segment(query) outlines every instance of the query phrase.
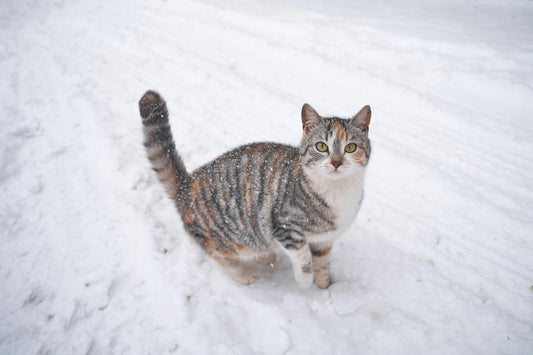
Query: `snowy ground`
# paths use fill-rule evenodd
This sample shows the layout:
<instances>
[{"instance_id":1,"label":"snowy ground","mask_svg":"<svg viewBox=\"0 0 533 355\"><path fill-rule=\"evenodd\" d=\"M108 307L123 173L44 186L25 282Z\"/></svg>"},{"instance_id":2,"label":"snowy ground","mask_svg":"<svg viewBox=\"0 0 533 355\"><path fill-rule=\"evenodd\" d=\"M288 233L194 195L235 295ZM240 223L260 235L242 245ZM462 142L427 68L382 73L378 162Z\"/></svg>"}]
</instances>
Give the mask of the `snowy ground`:
<instances>
[{"instance_id":1,"label":"snowy ground","mask_svg":"<svg viewBox=\"0 0 533 355\"><path fill-rule=\"evenodd\" d=\"M179 1L35 1L3 0L0 4L0 192L0 354L8 354L440 354L533 354L533 1L483 1L323 1ZM371 132L374 148L367 176L365 201L358 220L332 250L332 271L336 281L328 290L299 289L287 261L282 258L251 287L234 283L189 240L144 155L137 101L146 89L158 89L168 101L177 146L190 171L234 146L264 139L297 145L301 132L299 114L302 103L309 102L321 113L350 116L366 103L373 107Z\"/></svg>"}]
</instances>

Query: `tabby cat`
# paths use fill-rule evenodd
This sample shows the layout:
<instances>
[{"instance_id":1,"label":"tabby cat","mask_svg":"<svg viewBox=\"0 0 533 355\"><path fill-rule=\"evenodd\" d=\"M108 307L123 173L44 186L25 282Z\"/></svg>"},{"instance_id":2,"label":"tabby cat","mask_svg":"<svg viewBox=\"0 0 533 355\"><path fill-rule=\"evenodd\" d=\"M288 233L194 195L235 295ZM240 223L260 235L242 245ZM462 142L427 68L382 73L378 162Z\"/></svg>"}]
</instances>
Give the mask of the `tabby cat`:
<instances>
[{"instance_id":1,"label":"tabby cat","mask_svg":"<svg viewBox=\"0 0 533 355\"><path fill-rule=\"evenodd\" d=\"M153 168L181 215L185 228L195 241L236 280L244 284L253 283L258 276L248 262L255 261L266 265L275 261L275 248L281 247L291 260L296 281L301 287L309 287L313 280L319 288L327 288L331 282L329 271L329 255L335 238L347 229L356 217L362 202L364 177L371 150L368 134L371 112L370 107L366 106L350 119L321 117L308 103L302 106L303 137L299 147L270 143L257 143L245 145L228 152L189 174L176 150L169 123L166 103L157 92L149 91L144 94L139 103L144 133L144 144Z\"/></svg>"}]
</instances>

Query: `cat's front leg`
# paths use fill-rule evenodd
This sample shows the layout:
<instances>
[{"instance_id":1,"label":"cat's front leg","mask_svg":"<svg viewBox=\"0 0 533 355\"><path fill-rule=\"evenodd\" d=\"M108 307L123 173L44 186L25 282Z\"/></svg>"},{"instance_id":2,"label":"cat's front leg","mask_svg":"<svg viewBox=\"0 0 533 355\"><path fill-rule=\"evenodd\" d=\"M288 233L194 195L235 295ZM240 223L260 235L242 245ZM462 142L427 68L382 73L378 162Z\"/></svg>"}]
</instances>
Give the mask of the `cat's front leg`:
<instances>
[{"instance_id":1,"label":"cat's front leg","mask_svg":"<svg viewBox=\"0 0 533 355\"><path fill-rule=\"evenodd\" d=\"M307 288L313 283L313 271L311 251L307 242L300 236L294 233L283 231L275 234L275 239L289 257L291 261L296 281L302 287Z\"/></svg>"},{"instance_id":2,"label":"cat's front leg","mask_svg":"<svg viewBox=\"0 0 533 355\"><path fill-rule=\"evenodd\" d=\"M317 286L322 289L325 289L329 287L331 283L330 268L330 253L332 246L333 242L324 242L320 243L310 243L310 249L312 257L312 261L314 272L314 280Z\"/></svg>"},{"instance_id":3,"label":"cat's front leg","mask_svg":"<svg viewBox=\"0 0 533 355\"><path fill-rule=\"evenodd\" d=\"M296 281L301 287L308 288L312 284L313 280L313 269L311 252L307 243L299 249L285 249L286 252L291 260Z\"/></svg>"}]
</instances>

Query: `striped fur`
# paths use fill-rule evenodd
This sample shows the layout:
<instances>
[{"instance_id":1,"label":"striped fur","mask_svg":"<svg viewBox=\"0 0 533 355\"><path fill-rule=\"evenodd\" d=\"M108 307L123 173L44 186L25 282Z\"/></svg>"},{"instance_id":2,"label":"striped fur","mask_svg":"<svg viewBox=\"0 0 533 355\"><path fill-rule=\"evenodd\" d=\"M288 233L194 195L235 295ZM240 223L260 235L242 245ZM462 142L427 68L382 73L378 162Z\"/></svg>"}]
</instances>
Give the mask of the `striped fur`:
<instances>
[{"instance_id":1,"label":"striped fur","mask_svg":"<svg viewBox=\"0 0 533 355\"><path fill-rule=\"evenodd\" d=\"M158 178L165 188L168 194L175 202L180 213L183 213L183 204L185 192L189 190L190 179L183 162L177 153L170 128L166 104L159 94L153 91L148 91L143 96L139 103L140 113L143 121L144 143L148 158L152 164L152 168L156 173Z\"/></svg>"},{"instance_id":2,"label":"striped fur","mask_svg":"<svg viewBox=\"0 0 533 355\"><path fill-rule=\"evenodd\" d=\"M252 268L247 267L245 261L272 262L275 248L280 246L292 260L296 281L305 288L314 280L321 289L329 286L329 255L333 239L340 230L345 228L346 220L353 221L361 204L363 175L370 153L370 144L367 136L370 110L360 113L350 120L321 117L307 104L302 111L304 134L300 148L274 143L253 143L236 148L189 174L176 151L169 124L165 101L155 91L148 91L138 103L143 121L146 151L153 168L170 197L174 200L186 229L193 239L235 279L245 284L253 282L257 277ZM320 152L314 147L319 140L325 142L332 147L329 153ZM358 149L350 154L343 152L348 143L357 143ZM337 206L336 189L349 198L341 198L343 206Z\"/></svg>"}]
</instances>

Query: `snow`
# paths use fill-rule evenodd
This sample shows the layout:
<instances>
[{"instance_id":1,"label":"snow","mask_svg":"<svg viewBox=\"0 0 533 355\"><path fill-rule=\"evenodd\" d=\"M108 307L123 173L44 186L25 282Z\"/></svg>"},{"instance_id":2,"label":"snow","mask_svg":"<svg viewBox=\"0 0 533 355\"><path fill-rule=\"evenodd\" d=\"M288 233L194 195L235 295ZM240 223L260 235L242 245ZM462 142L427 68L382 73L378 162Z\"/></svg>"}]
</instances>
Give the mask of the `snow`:
<instances>
[{"instance_id":1,"label":"snow","mask_svg":"<svg viewBox=\"0 0 533 355\"><path fill-rule=\"evenodd\" d=\"M533 354L533 130L533 2L524 0L414 1L226 1L25 1L5 0L0 5L0 148L0 300L0 354L344 354ZM267 140L297 145L301 136L300 108L307 101L321 113L350 117L367 103L372 107L373 152L365 181L365 198L358 219L332 249L332 272L335 282L328 290L298 288L289 263L281 254L274 266L262 268L262 277L251 286L236 284L187 237L175 210L151 171L143 150L137 102L146 89L157 89L168 102L176 145L190 171L239 144Z\"/></svg>"}]
</instances>

